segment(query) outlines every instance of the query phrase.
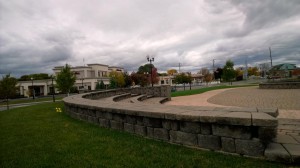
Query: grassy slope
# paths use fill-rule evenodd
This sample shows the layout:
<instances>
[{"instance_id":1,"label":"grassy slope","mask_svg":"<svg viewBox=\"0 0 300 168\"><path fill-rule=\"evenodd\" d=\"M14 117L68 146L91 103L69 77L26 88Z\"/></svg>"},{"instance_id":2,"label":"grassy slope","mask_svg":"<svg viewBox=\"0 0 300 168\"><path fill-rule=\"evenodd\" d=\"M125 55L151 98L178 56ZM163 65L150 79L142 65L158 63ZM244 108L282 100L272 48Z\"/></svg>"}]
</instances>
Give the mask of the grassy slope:
<instances>
[{"instance_id":1,"label":"grassy slope","mask_svg":"<svg viewBox=\"0 0 300 168\"><path fill-rule=\"evenodd\" d=\"M193 149L144 138L127 133L106 129L90 124L72 119L64 113L59 113L55 112L55 107L64 107L60 101L56 103L50 103L21 108L0 112L0 133L1 137L0 156L0 167L84 167L180 167L283 167L283 165L252 159Z\"/></svg>"},{"instance_id":2,"label":"grassy slope","mask_svg":"<svg viewBox=\"0 0 300 168\"><path fill-rule=\"evenodd\" d=\"M198 89L190 90L181 91L173 92L171 94L172 97L183 96L198 94L213 90L221 89L232 88L243 87L256 86L258 85L240 85L230 86L226 85L223 85L219 86L215 86L202 88Z\"/></svg>"}]
</instances>

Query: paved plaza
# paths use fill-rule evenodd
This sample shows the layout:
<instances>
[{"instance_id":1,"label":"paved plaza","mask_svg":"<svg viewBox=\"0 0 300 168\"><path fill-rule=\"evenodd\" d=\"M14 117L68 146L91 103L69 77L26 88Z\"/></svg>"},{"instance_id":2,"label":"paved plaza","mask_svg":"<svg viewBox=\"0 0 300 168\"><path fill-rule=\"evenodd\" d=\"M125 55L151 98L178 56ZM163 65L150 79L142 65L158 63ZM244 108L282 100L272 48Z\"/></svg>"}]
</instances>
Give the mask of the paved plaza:
<instances>
[{"instance_id":1,"label":"paved plaza","mask_svg":"<svg viewBox=\"0 0 300 168\"><path fill-rule=\"evenodd\" d=\"M279 126L278 124L279 141L287 140L290 141L292 135L294 142L298 144L300 143L299 135L300 137L300 89L260 89L257 87L244 87L242 88L236 88L216 90L211 91L196 95L178 97L174 97L171 101L164 103L167 105L173 105L196 106L204 106L227 107L247 107L270 108L279 108L279 113L278 117Z\"/></svg>"},{"instance_id":2,"label":"paved plaza","mask_svg":"<svg viewBox=\"0 0 300 168\"><path fill-rule=\"evenodd\" d=\"M257 87L244 87L242 88L236 88L215 90L207 92L200 94L188 96L174 97L171 101L164 103L167 105L174 105L197 106L211 106L222 107L227 106L234 107L247 107L270 108L276 108L280 109L279 118L285 118L300 119L300 112L299 114L300 106L300 89L260 89Z\"/></svg>"}]
</instances>

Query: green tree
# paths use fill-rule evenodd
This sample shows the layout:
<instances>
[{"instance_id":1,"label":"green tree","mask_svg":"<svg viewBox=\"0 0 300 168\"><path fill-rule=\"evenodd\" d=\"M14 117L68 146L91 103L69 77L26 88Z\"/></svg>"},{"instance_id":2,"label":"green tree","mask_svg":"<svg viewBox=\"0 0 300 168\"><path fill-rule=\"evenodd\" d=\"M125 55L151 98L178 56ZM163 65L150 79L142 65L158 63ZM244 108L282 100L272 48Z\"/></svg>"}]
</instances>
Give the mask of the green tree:
<instances>
[{"instance_id":1,"label":"green tree","mask_svg":"<svg viewBox=\"0 0 300 168\"><path fill-rule=\"evenodd\" d=\"M144 66L140 66L138 70L137 74L141 74L143 75L138 75L143 78L143 81L146 76L147 79L147 84L151 84L154 83L152 84L158 83L159 79L158 77L157 68L155 68L153 64L145 64ZM144 83L144 82L145 81L141 82ZM152 82L151 80L152 78Z\"/></svg>"},{"instance_id":2,"label":"green tree","mask_svg":"<svg viewBox=\"0 0 300 168\"><path fill-rule=\"evenodd\" d=\"M30 81L32 77L35 81L36 80L51 79L51 78L52 77L45 73L39 73L41 74L36 74L24 75L22 76L17 80L22 81Z\"/></svg>"},{"instance_id":3,"label":"green tree","mask_svg":"<svg viewBox=\"0 0 300 168\"><path fill-rule=\"evenodd\" d=\"M110 83L109 88L112 89L118 88L117 87L117 82L115 77L111 77L110 79Z\"/></svg>"},{"instance_id":4,"label":"green tree","mask_svg":"<svg viewBox=\"0 0 300 168\"><path fill-rule=\"evenodd\" d=\"M105 85L103 81L101 79L100 85L100 89L105 89Z\"/></svg>"},{"instance_id":5,"label":"green tree","mask_svg":"<svg viewBox=\"0 0 300 168\"><path fill-rule=\"evenodd\" d=\"M175 79L174 79L176 84L183 84L184 86L184 91L185 89L185 84L188 83L189 83L191 87L191 83L192 79L190 74L188 75L184 74L186 73L181 73L178 75L176 75Z\"/></svg>"},{"instance_id":6,"label":"green tree","mask_svg":"<svg viewBox=\"0 0 300 168\"><path fill-rule=\"evenodd\" d=\"M125 83L125 87L129 87L132 85L132 81L133 83L131 76L127 73L129 72L124 72L123 76L124 76Z\"/></svg>"},{"instance_id":7,"label":"green tree","mask_svg":"<svg viewBox=\"0 0 300 168\"><path fill-rule=\"evenodd\" d=\"M13 77L10 76L10 74L7 75L2 77L2 80L0 82L0 97L1 99L5 99L7 103L7 110L9 110L9 98L11 98L15 96L16 95L17 87L16 88L17 83L17 79Z\"/></svg>"},{"instance_id":8,"label":"green tree","mask_svg":"<svg viewBox=\"0 0 300 168\"><path fill-rule=\"evenodd\" d=\"M56 86L58 89L60 91L69 95L70 91L70 89L74 86L76 78L73 72L72 73L70 67L67 63L62 69L61 72L57 74L56 81Z\"/></svg>"},{"instance_id":9,"label":"green tree","mask_svg":"<svg viewBox=\"0 0 300 168\"><path fill-rule=\"evenodd\" d=\"M230 82L231 86L232 85L232 81L235 77L236 74L234 68L233 69L234 64L231 60L227 60L226 63L223 68L223 74L222 79L224 79L226 81Z\"/></svg>"},{"instance_id":10,"label":"green tree","mask_svg":"<svg viewBox=\"0 0 300 168\"><path fill-rule=\"evenodd\" d=\"M101 80L100 84L98 81L96 85L96 90L100 90L105 89L105 86L103 81Z\"/></svg>"},{"instance_id":11,"label":"green tree","mask_svg":"<svg viewBox=\"0 0 300 168\"><path fill-rule=\"evenodd\" d=\"M111 80L115 86L114 88L117 87L124 87L125 83L125 79L123 75L124 74L116 71L112 71L111 73L110 71L110 76Z\"/></svg>"}]
</instances>

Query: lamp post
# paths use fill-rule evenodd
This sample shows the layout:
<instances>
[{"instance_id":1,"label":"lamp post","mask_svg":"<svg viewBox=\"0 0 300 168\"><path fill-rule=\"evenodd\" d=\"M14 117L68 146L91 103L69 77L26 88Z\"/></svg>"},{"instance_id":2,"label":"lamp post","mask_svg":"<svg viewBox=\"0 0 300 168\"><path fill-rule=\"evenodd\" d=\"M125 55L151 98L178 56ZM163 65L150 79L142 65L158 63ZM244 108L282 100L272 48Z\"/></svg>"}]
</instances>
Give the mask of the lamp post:
<instances>
[{"instance_id":1,"label":"lamp post","mask_svg":"<svg viewBox=\"0 0 300 168\"><path fill-rule=\"evenodd\" d=\"M52 80L52 94L53 102L55 102L55 89L53 83L54 78L52 74L51 78Z\"/></svg>"},{"instance_id":2,"label":"lamp post","mask_svg":"<svg viewBox=\"0 0 300 168\"><path fill-rule=\"evenodd\" d=\"M34 100L35 98L34 92L33 81L34 79L35 78L31 77L32 85L32 96Z\"/></svg>"},{"instance_id":3,"label":"lamp post","mask_svg":"<svg viewBox=\"0 0 300 168\"><path fill-rule=\"evenodd\" d=\"M153 84L152 75L153 75L152 72L152 62L154 62L154 57L150 57L148 54L147 59L147 61L150 62L151 69L150 73L151 77L151 84L153 88Z\"/></svg>"}]
</instances>

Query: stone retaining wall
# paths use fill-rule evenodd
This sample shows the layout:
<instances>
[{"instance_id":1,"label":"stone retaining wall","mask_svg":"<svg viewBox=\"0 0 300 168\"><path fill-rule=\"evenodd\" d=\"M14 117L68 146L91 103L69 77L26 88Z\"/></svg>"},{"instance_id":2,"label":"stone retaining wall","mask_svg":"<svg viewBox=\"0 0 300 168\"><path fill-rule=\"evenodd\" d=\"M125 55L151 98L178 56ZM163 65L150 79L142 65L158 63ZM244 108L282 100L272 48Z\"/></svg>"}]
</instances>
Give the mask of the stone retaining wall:
<instances>
[{"instance_id":1,"label":"stone retaining wall","mask_svg":"<svg viewBox=\"0 0 300 168\"><path fill-rule=\"evenodd\" d=\"M259 84L259 88L262 89L300 89L300 82L279 82L277 83L263 83Z\"/></svg>"},{"instance_id":2,"label":"stone retaining wall","mask_svg":"<svg viewBox=\"0 0 300 168\"><path fill-rule=\"evenodd\" d=\"M272 139L276 137L276 128L278 123L276 118L264 112L267 112L276 116L277 109L236 108L206 107L195 107L177 106L157 105L124 103L111 101L104 101L98 98L129 92L135 94L141 94L150 93L156 95L170 97L170 87L163 87L147 88L142 88L129 90L125 89L112 91L92 93L81 95L71 96L64 99L66 113L76 119L83 120L104 127L132 133L151 138L184 145L189 146L245 155L259 157L263 157L266 146Z\"/></svg>"}]
</instances>

